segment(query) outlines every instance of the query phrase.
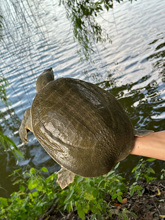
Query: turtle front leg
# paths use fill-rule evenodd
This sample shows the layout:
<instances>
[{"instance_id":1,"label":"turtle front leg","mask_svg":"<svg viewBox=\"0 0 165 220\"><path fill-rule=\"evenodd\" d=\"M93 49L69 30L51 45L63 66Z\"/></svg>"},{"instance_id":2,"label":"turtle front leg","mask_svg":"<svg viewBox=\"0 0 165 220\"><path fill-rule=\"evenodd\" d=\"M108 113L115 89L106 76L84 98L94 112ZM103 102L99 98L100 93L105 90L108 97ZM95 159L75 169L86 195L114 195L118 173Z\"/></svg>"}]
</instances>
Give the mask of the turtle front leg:
<instances>
[{"instance_id":1,"label":"turtle front leg","mask_svg":"<svg viewBox=\"0 0 165 220\"><path fill-rule=\"evenodd\" d=\"M32 108L30 108L26 110L24 114L24 116L21 123L19 130L19 135L21 139L24 143L28 142L27 135L28 130L31 130L29 131L33 132L32 124L31 109Z\"/></svg>"},{"instance_id":2,"label":"turtle front leg","mask_svg":"<svg viewBox=\"0 0 165 220\"><path fill-rule=\"evenodd\" d=\"M69 184L73 182L75 175L75 174L68 170L62 167L57 173L58 175L57 183L59 184L62 189L63 189L69 185Z\"/></svg>"}]
</instances>

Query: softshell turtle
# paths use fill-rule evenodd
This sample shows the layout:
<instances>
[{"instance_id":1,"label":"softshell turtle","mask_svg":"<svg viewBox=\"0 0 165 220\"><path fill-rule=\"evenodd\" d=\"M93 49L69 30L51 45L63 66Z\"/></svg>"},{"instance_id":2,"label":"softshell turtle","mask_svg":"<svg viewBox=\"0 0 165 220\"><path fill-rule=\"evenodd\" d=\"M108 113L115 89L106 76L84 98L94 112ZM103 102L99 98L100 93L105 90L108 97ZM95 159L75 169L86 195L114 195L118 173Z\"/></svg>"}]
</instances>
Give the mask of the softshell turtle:
<instances>
[{"instance_id":1,"label":"softshell turtle","mask_svg":"<svg viewBox=\"0 0 165 220\"><path fill-rule=\"evenodd\" d=\"M36 84L37 93L33 101L31 108L26 110L19 131L19 135L23 142L27 142L27 132L28 130L32 131L35 136L46 151L54 160L62 166L61 170L58 173L58 182L62 189L64 188L73 181L75 174L87 177L96 177L108 173L114 166L118 162L124 159L132 151L134 144L134 131L131 122L122 107L113 95L94 84L80 80L71 78L61 78L54 80L53 70L51 68L44 71L38 78ZM151 132L142 130L140 135L144 135ZM137 130L135 135L139 134Z\"/></svg>"}]
</instances>

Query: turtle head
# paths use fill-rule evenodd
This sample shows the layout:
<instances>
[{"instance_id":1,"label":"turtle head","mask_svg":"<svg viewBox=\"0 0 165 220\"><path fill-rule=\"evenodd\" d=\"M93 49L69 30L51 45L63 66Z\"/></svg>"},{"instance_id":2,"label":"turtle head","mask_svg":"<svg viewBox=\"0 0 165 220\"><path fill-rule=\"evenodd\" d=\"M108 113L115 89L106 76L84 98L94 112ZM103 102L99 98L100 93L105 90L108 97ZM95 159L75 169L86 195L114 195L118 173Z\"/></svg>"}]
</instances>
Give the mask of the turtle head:
<instances>
[{"instance_id":1,"label":"turtle head","mask_svg":"<svg viewBox=\"0 0 165 220\"><path fill-rule=\"evenodd\" d=\"M45 70L44 71L38 78L36 82L36 89L38 93L44 86L51 81L55 80L54 79L53 69L51 68Z\"/></svg>"}]
</instances>

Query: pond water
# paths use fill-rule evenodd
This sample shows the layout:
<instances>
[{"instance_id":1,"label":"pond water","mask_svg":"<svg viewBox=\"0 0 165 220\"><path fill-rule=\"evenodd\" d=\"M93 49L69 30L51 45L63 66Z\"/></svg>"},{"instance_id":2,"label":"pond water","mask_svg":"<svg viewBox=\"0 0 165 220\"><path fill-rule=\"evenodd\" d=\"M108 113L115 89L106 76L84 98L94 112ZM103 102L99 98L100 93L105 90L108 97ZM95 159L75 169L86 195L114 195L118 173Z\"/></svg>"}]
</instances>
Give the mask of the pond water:
<instances>
[{"instance_id":1,"label":"pond water","mask_svg":"<svg viewBox=\"0 0 165 220\"><path fill-rule=\"evenodd\" d=\"M28 144L22 144L18 135L18 131L25 109L31 106L34 97L36 93L35 84L38 75L45 69L53 67L55 78L64 77L72 77L92 82L109 91L116 96L128 114L135 128L144 128L159 131L165 129L165 33L164 25L165 17L165 1L159 0L140 0L131 2L127 1L120 4L116 3L108 12L104 11L97 17L97 21L101 26L105 35L108 34L111 41L96 43L92 42L92 47L94 51L90 53L89 60L81 60L82 54L76 52L82 48L73 37L73 26L66 17L66 9L53 0L35 1L29 0L21 1L25 9L23 14L21 13L22 5L12 4L12 1L4 1L1 6L1 12L5 19L3 34L3 38L0 43L0 61L1 73L8 80L9 84L6 89L8 101L10 103L7 107L0 101L1 119L0 129L6 135L12 139L24 154L25 158L17 161L10 152L5 153L0 145L0 160L1 164L0 175L0 196L9 196L17 187L12 185L11 178L7 176L15 169L21 167L25 170L29 165L38 168L45 166L49 169L50 173L58 170L59 166L48 156L32 134L28 134L29 141ZM127 178L131 178L131 171L138 162L140 157L134 156L129 156L120 164L119 171ZM156 160L152 165L159 177L160 170L165 166L163 161Z\"/></svg>"}]
</instances>

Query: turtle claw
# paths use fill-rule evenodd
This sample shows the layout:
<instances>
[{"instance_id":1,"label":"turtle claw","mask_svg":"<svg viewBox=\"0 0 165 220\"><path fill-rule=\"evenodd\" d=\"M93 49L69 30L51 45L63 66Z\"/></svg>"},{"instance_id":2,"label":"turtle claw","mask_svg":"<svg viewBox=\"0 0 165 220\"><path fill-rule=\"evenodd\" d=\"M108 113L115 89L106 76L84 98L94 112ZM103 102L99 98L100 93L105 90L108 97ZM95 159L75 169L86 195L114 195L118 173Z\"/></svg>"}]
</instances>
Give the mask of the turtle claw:
<instances>
[{"instance_id":1,"label":"turtle claw","mask_svg":"<svg viewBox=\"0 0 165 220\"><path fill-rule=\"evenodd\" d=\"M64 168L62 168L57 172L58 176L57 182L62 189L66 188L69 184L73 182L75 175L75 174L68 170Z\"/></svg>"},{"instance_id":2,"label":"turtle claw","mask_svg":"<svg viewBox=\"0 0 165 220\"><path fill-rule=\"evenodd\" d=\"M28 142L27 133L29 131L33 132L32 125L31 113L31 109L30 108L26 110L24 114L24 116L21 123L19 130L19 135L22 141L22 142L26 143Z\"/></svg>"},{"instance_id":3,"label":"turtle claw","mask_svg":"<svg viewBox=\"0 0 165 220\"><path fill-rule=\"evenodd\" d=\"M25 128L20 127L19 131L19 135L23 143L27 143L28 142L27 133L27 129Z\"/></svg>"}]
</instances>

